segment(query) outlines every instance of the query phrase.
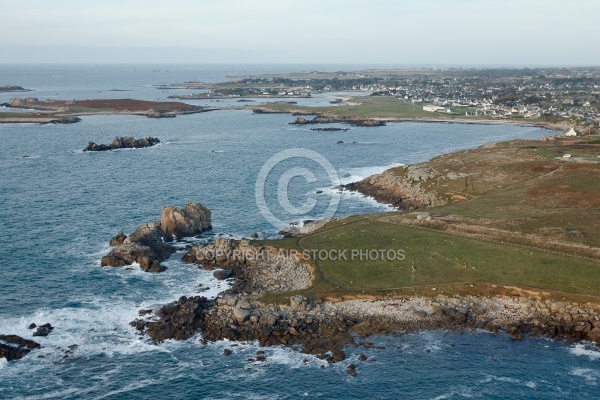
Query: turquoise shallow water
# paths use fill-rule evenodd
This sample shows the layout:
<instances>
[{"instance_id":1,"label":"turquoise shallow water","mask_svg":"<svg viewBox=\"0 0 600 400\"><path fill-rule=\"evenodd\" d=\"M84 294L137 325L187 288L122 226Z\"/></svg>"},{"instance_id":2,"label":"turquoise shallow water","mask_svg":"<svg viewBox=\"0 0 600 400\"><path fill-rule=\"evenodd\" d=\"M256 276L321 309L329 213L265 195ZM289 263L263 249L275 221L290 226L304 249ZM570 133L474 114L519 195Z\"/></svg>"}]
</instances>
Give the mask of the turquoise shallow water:
<instances>
[{"instance_id":1,"label":"turquoise shallow water","mask_svg":"<svg viewBox=\"0 0 600 400\"><path fill-rule=\"evenodd\" d=\"M246 236L253 232L273 237L277 230L266 221L255 204L254 185L260 168L274 153L291 148L305 148L319 152L331 162L345 183L398 164L422 161L444 152L475 147L489 141L541 137L545 130L512 126L399 123L377 128L352 128L349 132L321 133L289 125L292 115L254 115L246 111L216 111L160 120L131 116L86 116L81 123L70 125L0 125L0 217L3 227L0 237L0 332L30 337L27 324L51 322L57 328L46 338L39 339L45 348L16 363L0 362L0 398L215 398L371 398L563 398L567 396L599 397L599 354L583 345L569 346L544 340L513 342L501 335L428 332L417 335L375 338L386 350L348 349L348 361L322 370L320 361L286 348L267 349L267 364L245 363L257 350L255 345L236 346L232 357L221 356L226 342L201 347L198 338L186 342L151 345L127 326L139 309L201 292L199 285L210 288L206 295L215 295L225 288L207 273L183 265L175 254L163 275L99 267L100 257L108 250L107 240L120 230L129 232L141 223L158 219L162 206L199 200L213 211L214 234ZM127 97L164 100L169 94L149 85L194 79L219 80L230 70L249 71L248 67L197 66L192 70L179 67L77 67L73 66L21 67L1 66L0 81L37 90L25 95L60 98ZM90 154L80 152L89 140L107 144L116 135L157 136L164 142L155 148ZM299 202L317 189L325 190L320 201L327 201L332 192L313 162L297 159L299 165L316 171L319 181L311 185L295 180L289 191L292 202ZM387 208L356 195L344 194L337 215L383 211ZM370 359L359 366L359 377L351 378L343 371L362 352ZM268 203L273 206L275 181L267 181ZM77 344L77 350L63 359L68 345ZM1 93L0 103L18 95ZM132 92L105 92L126 87ZM281 218L295 219L280 212Z\"/></svg>"}]
</instances>

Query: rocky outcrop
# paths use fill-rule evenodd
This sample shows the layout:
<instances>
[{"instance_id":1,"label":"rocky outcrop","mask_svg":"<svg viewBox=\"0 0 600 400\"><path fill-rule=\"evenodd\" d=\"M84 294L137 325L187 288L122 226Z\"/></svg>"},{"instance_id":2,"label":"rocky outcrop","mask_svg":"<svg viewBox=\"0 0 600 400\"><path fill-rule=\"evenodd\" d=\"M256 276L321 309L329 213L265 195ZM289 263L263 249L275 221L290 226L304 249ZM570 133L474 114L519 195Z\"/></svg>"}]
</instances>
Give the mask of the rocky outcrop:
<instances>
[{"instance_id":1,"label":"rocky outcrop","mask_svg":"<svg viewBox=\"0 0 600 400\"><path fill-rule=\"evenodd\" d=\"M109 151L119 149L145 148L150 147L160 143L159 138L149 137L138 139L131 137L115 137L112 143L108 145L104 144L97 144L91 141L88 144L83 150L84 152L95 151Z\"/></svg>"},{"instance_id":2,"label":"rocky outcrop","mask_svg":"<svg viewBox=\"0 0 600 400\"><path fill-rule=\"evenodd\" d=\"M384 120L380 120L361 118L342 118L330 115L318 115L312 119L307 119L301 116L297 117L294 122L289 124L302 125L318 124L335 123L343 123L358 127L370 127L383 126L387 124Z\"/></svg>"},{"instance_id":3,"label":"rocky outcrop","mask_svg":"<svg viewBox=\"0 0 600 400\"><path fill-rule=\"evenodd\" d=\"M345 132L349 130L348 128L340 128L330 127L328 128L310 128L311 131L333 132L341 131Z\"/></svg>"},{"instance_id":4,"label":"rocky outcrop","mask_svg":"<svg viewBox=\"0 0 600 400\"><path fill-rule=\"evenodd\" d=\"M54 329L54 327L52 327L50 323L47 323L40 326L38 326L36 330L33 334L33 336L42 336L44 337L49 335Z\"/></svg>"},{"instance_id":5,"label":"rocky outcrop","mask_svg":"<svg viewBox=\"0 0 600 400\"><path fill-rule=\"evenodd\" d=\"M177 238L194 236L212 228L211 221L211 213L209 209L198 203L188 203L181 209L175 206L171 206L163 208L161 216L160 227L164 233L172 235Z\"/></svg>"},{"instance_id":6,"label":"rocky outcrop","mask_svg":"<svg viewBox=\"0 0 600 400\"><path fill-rule=\"evenodd\" d=\"M20 359L29 353L32 349L36 349L41 347L39 343L21 337L16 335L0 335L0 358L5 358L9 361L17 360Z\"/></svg>"},{"instance_id":7,"label":"rocky outcrop","mask_svg":"<svg viewBox=\"0 0 600 400\"><path fill-rule=\"evenodd\" d=\"M214 303L203 297L187 297L183 296L178 301L170 303L160 308L155 314L158 320L149 322L142 320L131 321L130 325L141 331L145 331L146 334L156 342L172 339L179 340L184 340L190 338L198 332L201 326L201 321L204 316L204 312Z\"/></svg>"},{"instance_id":8,"label":"rocky outcrop","mask_svg":"<svg viewBox=\"0 0 600 400\"><path fill-rule=\"evenodd\" d=\"M210 228L210 211L200 204L189 203L181 210L172 206L164 208L161 217L161 221L140 225L129 237L121 233L111 239L110 244L115 247L101 259L101 265L119 267L138 263L143 271L150 272L163 272L166 268L160 264L175 252L175 248L169 244L173 239L200 233Z\"/></svg>"},{"instance_id":9,"label":"rocky outcrop","mask_svg":"<svg viewBox=\"0 0 600 400\"><path fill-rule=\"evenodd\" d=\"M287 226L280 230L279 234L284 236L284 238L288 238L298 236L307 235L317 230L327 224L332 219L321 219L319 220L305 220L302 225L294 223Z\"/></svg>"},{"instance_id":10,"label":"rocky outcrop","mask_svg":"<svg viewBox=\"0 0 600 400\"><path fill-rule=\"evenodd\" d=\"M19 108L27 107L32 105L33 104L38 103L38 98L28 97L30 98L11 98L9 102L10 107Z\"/></svg>"},{"instance_id":11,"label":"rocky outcrop","mask_svg":"<svg viewBox=\"0 0 600 400\"><path fill-rule=\"evenodd\" d=\"M252 246L248 240L235 241L219 238L212 244L191 247L183 258L183 261L200 265L204 268L213 269L221 269L233 272L222 274L223 278L235 277L234 290L241 293L249 293L258 294L270 292L275 293L307 289L312 282L314 276L312 266L302 259L302 254L289 252L269 246Z\"/></svg>"},{"instance_id":12,"label":"rocky outcrop","mask_svg":"<svg viewBox=\"0 0 600 400\"><path fill-rule=\"evenodd\" d=\"M413 165L392 169L379 174L371 176L361 181L348 184L344 186L346 190L357 191L367 196L372 197L379 202L392 205L401 209L413 209L422 207L443 205L447 203L447 199L434 192L424 187L425 182L438 176L438 173L428 166L424 164Z\"/></svg>"},{"instance_id":13,"label":"rocky outcrop","mask_svg":"<svg viewBox=\"0 0 600 400\"><path fill-rule=\"evenodd\" d=\"M112 266L119 267L138 263L143 271L150 272L160 272L166 269L159 264L176 251L173 247L165 243L165 235L160 228L159 223L150 223L141 225L119 245L114 248L106 255L101 260L101 266Z\"/></svg>"}]
</instances>

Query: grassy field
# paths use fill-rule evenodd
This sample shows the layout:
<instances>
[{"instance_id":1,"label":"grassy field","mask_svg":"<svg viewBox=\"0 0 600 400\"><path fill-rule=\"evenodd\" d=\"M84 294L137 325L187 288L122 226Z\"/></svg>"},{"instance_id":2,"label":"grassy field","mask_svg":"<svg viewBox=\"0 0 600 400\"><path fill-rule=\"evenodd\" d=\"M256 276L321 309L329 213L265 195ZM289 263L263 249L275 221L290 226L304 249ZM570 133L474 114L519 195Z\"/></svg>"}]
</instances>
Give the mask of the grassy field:
<instances>
[{"instance_id":1,"label":"grassy field","mask_svg":"<svg viewBox=\"0 0 600 400\"><path fill-rule=\"evenodd\" d=\"M324 107L309 107L283 103L265 103L258 107L254 106L251 108L261 108L266 110L282 112L302 112L307 113L313 111L320 114L325 114L341 118L378 118L401 119L446 119L467 118L470 120L481 120L481 117L465 117L463 110L461 114L436 113L423 111L422 105L416 105L407 101L388 96L363 96L351 98L348 102L352 105L344 105Z\"/></svg>"},{"instance_id":2,"label":"grassy field","mask_svg":"<svg viewBox=\"0 0 600 400\"><path fill-rule=\"evenodd\" d=\"M531 249L486 242L447 234L376 221L365 221L341 226L308 236L297 242L300 248L310 250L347 250L346 260L335 260L317 256L316 260L323 275L324 281L344 291L355 292L403 289L416 286L434 287L441 284L490 283L505 285L515 285L577 294L600 295L600 263ZM371 250L385 250L385 255L373 252ZM397 257L399 250L404 257ZM350 250L356 251L354 258ZM372 256L366 256L368 250Z\"/></svg>"},{"instance_id":3,"label":"grassy field","mask_svg":"<svg viewBox=\"0 0 600 400\"><path fill-rule=\"evenodd\" d=\"M433 217L430 221L418 220L415 212L406 211L367 216L357 216L332 222L307 237L277 241L273 244L306 251L334 250L334 256L345 250L345 259L311 253L318 272L315 284L304 294L320 296L353 294L412 293L441 293L481 293L493 286L509 285L556 292L558 297L571 295L600 296L600 164L598 160L600 148L593 137L550 141L512 141L485 146L479 149L438 156L426 163L436 173L425 180L414 183L441 194L458 194L467 199L424 210ZM387 171L405 180L407 171L404 166ZM384 255L374 253L361 258L359 251L384 250ZM579 154L579 161L561 158L564 153Z\"/></svg>"}]
</instances>

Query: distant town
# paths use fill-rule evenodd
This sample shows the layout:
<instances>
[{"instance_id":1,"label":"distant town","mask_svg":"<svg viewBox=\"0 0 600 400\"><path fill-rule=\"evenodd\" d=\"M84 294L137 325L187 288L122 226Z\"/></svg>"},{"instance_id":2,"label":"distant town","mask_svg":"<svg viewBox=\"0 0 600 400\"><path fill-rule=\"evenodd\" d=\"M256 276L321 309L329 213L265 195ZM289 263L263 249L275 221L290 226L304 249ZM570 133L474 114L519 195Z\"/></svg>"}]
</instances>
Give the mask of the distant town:
<instances>
[{"instance_id":1,"label":"distant town","mask_svg":"<svg viewBox=\"0 0 600 400\"><path fill-rule=\"evenodd\" d=\"M498 119L526 119L573 126L583 134L597 133L600 121L600 68L502 68L468 69L459 68L433 69L372 70L334 73L316 71L304 73L248 76L230 76L231 81L214 84L191 82L170 86L170 88L189 89L203 89L203 94L172 96L178 98L242 97L307 97L319 93L344 91L353 92L368 92L372 96L391 96L419 106L427 112Z\"/></svg>"}]
</instances>

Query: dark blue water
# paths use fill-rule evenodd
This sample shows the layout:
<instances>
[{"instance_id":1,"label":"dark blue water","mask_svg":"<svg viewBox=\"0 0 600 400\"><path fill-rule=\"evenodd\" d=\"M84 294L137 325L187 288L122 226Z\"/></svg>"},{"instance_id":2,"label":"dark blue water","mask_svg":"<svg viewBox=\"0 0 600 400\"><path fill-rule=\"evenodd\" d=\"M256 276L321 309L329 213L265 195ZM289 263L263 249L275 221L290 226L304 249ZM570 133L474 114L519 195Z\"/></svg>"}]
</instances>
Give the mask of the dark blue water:
<instances>
[{"instance_id":1,"label":"dark blue water","mask_svg":"<svg viewBox=\"0 0 600 400\"><path fill-rule=\"evenodd\" d=\"M289 125L292 115L254 115L247 111L229 110L155 120L132 116L86 116L81 123L70 125L0 125L0 217L3 227L0 237L0 332L30 337L27 324L49 322L57 328L46 338L39 339L44 348L15 363L0 362L0 399L9 398L288 398L309 397L332 398L563 398L567 396L599 397L599 353L580 345L571 347L544 340L513 342L505 337L481 333L460 335L441 332L376 339L386 350L348 349L348 361L321 370L321 361L286 348L267 349L267 364L245 363L257 349L254 345L238 346L230 358L221 355L226 342L202 347L197 338L183 343L149 344L128 326L138 309L199 293L201 284L212 289L201 294L215 295L225 288L207 273L184 265L174 256L164 274L99 267L99 259L108 249L107 240L121 230L129 232L139 224L158 219L162 206L197 201L212 209L214 233L241 237L257 231L264 236L275 236L278 230L266 221L255 202L255 183L263 163L280 151L292 148L310 149L323 155L334 167L343 182L355 180L396 164L422 161L441 153L517 137L534 138L547 133L539 128L402 123L376 128L355 128L343 133L314 132ZM192 70L166 71L164 67L21 67L1 66L0 84L19 84L38 91L27 94L4 94L0 100L18 96L69 98L95 98L108 88L130 88L134 92L103 92L102 96L165 99L168 94L150 85L194 79L219 80L235 68L196 67ZM320 188L319 205L306 217L317 217L334 193L317 164L307 159L295 159L274 169L265 188L269 206L277 209L276 174L296 164L315 172L318 181L310 185L302 179L291 181L288 192L291 202L297 204ZM157 136L164 142L155 148L90 154L80 152L90 139L104 144L121 135ZM382 211L387 208L357 195L343 194L337 215ZM357 379L345 375L345 367L362 353L370 358L360 365ZM69 357L63 358L68 345L79 345ZM281 218L291 221L296 218L276 211Z\"/></svg>"}]
</instances>

